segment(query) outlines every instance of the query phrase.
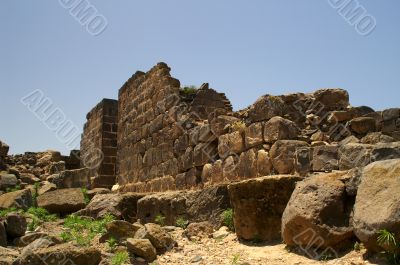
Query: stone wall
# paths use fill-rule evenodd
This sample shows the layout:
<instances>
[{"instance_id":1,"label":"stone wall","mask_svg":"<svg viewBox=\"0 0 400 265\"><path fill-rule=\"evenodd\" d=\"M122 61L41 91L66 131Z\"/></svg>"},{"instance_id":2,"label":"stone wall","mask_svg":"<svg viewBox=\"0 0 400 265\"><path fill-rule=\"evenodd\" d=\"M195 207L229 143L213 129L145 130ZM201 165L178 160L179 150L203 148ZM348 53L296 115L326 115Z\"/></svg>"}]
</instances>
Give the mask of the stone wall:
<instances>
[{"instance_id":1,"label":"stone wall","mask_svg":"<svg viewBox=\"0 0 400 265\"><path fill-rule=\"evenodd\" d=\"M80 154L81 158L81 167L89 167L92 187L105 187L110 188L115 184L116 178L117 162L116 158L117 152L117 130L118 108L118 100L104 99L94 107L87 115L87 121L84 126L82 137Z\"/></svg>"},{"instance_id":2,"label":"stone wall","mask_svg":"<svg viewBox=\"0 0 400 265\"><path fill-rule=\"evenodd\" d=\"M170 76L170 69L165 63L159 63L147 73L137 72L126 82L119 92L119 114L118 155L119 168L118 183L128 189L136 191L156 191L174 189L183 189L197 186L201 181L200 177L202 168L205 164L212 161L217 155L217 138L210 134L210 127L207 123L207 117L215 112L224 113L231 111L232 107L224 94L218 93L204 84L199 90L189 92L180 88L180 81ZM209 154L204 154L205 150Z\"/></svg>"},{"instance_id":3,"label":"stone wall","mask_svg":"<svg viewBox=\"0 0 400 265\"><path fill-rule=\"evenodd\" d=\"M377 111L365 106L355 107L350 105L348 92L342 89L321 89L311 93L298 93L276 96L268 94L260 97L255 103L243 110L233 112L231 104L223 93L219 93L204 84L197 90L193 90L181 88L180 81L170 76L170 68L164 63L160 63L147 72L137 72L119 89L118 110L117 182L122 190L140 192L152 192L195 189L270 175L293 174L304 177L315 173L354 168L379 160L400 157L400 145L391 142L400 141L400 109ZM101 140L100 131L102 112L96 111L97 107L88 116L81 153L86 154L88 149L98 146L106 155L110 154L115 167L115 146L107 148Z\"/></svg>"}]
</instances>

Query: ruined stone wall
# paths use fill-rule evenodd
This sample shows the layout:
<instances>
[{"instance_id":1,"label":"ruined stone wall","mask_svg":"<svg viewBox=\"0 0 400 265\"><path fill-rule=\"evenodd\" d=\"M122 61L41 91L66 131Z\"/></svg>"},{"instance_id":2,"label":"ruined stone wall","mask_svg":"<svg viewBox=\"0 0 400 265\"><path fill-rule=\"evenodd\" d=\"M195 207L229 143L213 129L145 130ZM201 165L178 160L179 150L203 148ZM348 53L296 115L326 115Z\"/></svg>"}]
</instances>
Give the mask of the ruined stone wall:
<instances>
[{"instance_id":1,"label":"ruined stone wall","mask_svg":"<svg viewBox=\"0 0 400 265\"><path fill-rule=\"evenodd\" d=\"M116 158L117 152L117 133L118 105L118 101L110 99L103 99L100 103L93 108L87 115L87 121L84 126L81 143L80 158L81 156L81 167L88 167L90 170L90 174L92 185L92 187L104 187L111 188L115 183L117 162Z\"/></svg>"},{"instance_id":2,"label":"ruined stone wall","mask_svg":"<svg viewBox=\"0 0 400 265\"><path fill-rule=\"evenodd\" d=\"M180 88L180 82L169 74L170 69L165 63L160 63L146 73L138 72L131 77L119 91L119 125L120 130L118 134L118 160L119 164L118 183L130 190L143 191L177 189L183 189L198 185L201 175L202 167L217 155L217 137L208 137L211 128L205 121L210 114L217 112L225 113L232 110L229 102L224 95L210 88L205 84L198 91L187 93ZM210 155L205 155L203 151L207 151ZM200 136L200 132L205 135Z\"/></svg>"},{"instance_id":3,"label":"ruined stone wall","mask_svg":"<svg viewBox=\"0 0 400 265\"><path fill-rule=\"evenodd\" d=\"M115 183L119 184L122 190L143 192L196 189L223 183L227 183L264 176L284 174L296 174L303 177L318 172L330 172L336 170L345 170L364 165L382 159L400 157L400 145L395 142L400 140L400 109L377 111L365 106L357 107L350 106L348 92L342 89L321 89L311 93L297 93L278 96L264 95L248 108L235 112L225 94L217 92L204 83L198 90L182 89L179 81L170 75L170 68L164 63L159 63L146 73L138 71L119 90L118 102L111 100L104 100L88 114L81 145L81 161L87 161L91 150L100 149L105 156L100 166L92 170L93 182L95 186L110 187ZM118 136L116 132L118 122Z\"/></svg>"}]
</instances>

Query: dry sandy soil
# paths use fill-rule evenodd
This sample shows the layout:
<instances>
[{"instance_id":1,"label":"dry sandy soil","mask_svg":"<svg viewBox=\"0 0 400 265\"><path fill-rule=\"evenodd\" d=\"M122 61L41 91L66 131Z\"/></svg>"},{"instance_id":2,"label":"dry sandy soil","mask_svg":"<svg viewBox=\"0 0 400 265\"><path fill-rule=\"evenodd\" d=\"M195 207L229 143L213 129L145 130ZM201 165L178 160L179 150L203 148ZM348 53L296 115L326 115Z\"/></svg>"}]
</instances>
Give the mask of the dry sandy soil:
<instances>
[{"instance_id":1,"label":"dry sandy soil","mask_svg":"<svg viewBox=\"0 0 400 265\"><path fill-rule=\"evenodd\" d=\"M343 265L364 265L375 264L386 265L382 258L372 257L367 260L364 259L365 251L362 250L358 252L353 251L337 259L326 261L316 261L301 255L297 254L286 249L284 244L267 245L247 244L240 243L234 234L229 234L226 238L218 240L211 238L206 238L195 240L190 240L182 236L183 229L177 229L171 233L178 243L178 247L158 257L155 263L160 265L167 264L172 264L219 265L231 265L235 264L242 265L263 265L267 264L276 265L312 265L316 264Z\"/></svg>"}]
</instances>

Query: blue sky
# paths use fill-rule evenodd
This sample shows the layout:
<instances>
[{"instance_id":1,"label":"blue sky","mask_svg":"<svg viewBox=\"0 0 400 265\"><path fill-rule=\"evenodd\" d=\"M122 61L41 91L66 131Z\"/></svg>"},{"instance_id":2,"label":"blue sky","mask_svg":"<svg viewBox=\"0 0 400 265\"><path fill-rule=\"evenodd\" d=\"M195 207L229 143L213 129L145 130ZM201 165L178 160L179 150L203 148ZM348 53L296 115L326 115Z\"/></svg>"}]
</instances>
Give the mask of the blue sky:
<instances>
[{"instance_id":1,"label":"blue sky","mask_svg":"<svg viewBox=\"0 0 400 265\"><path fill-rule=\"evenodd\" d=\"M244 1L226 0L180 1L176 0L116 1L89 1L107 20L108 26L99 36L93 36L57 1L35 1L5 0L1 2L0 17L0 87L1 91L0 114L0 139L10 145L12 153L53 149L67 153L69 148L58 140L54 132L50 130L21 103L20 99L35 89L39 89L59 107L72 122L81 129L87 112L103 98L117 98L118 89L137 70L147 70L160 61L168 62L174 76L180 80L182 85L199 85L204 82L209 82L210 86L226 94L232 102L235 109L245 108L263 94L281 94L291 92L310 92L319 88L338 87L349 90L352 105L367 105L379 110L399 106L400 62L400 2L396 0L377 1L371 0L359 1L376 21L376 28L369 36L362 36L325 0L262 0Z\"/></svg>"}]
</instances>

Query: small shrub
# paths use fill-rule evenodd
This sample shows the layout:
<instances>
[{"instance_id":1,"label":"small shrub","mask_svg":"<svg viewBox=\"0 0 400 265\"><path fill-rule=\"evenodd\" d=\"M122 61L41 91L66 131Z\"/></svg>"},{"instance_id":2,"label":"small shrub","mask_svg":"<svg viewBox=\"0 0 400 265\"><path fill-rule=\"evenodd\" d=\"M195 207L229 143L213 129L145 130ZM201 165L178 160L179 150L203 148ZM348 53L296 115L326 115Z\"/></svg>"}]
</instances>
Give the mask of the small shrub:
<instances>
[{"instance_id":1,"label":"small shrub","mask_svg":"<svg viewBox=\"0 0 400 265\"><path fill-rule=\"evenodd\" d=\"M128 252L124 251L121 252L117 252L113 257L111 261L111 264L114 265L121 265L126 263L130 260Z\"/></svg>"},{"instance_id":2,"label":"small shrub","mask_svg":"<svg viewBox=\"0 0 400 265\"><path fill-rule=\"evenodd\" d=\"M10 213L15 212L22 213L23 211L19 209L12 207L13 208L9 208L2 210L0 210L0 217L4 217L8 215Z\"/></svg>"},{"instance_id":3,"label":"small shrub","mask_svg":"<svg viewBox=\"0 0 400 265\"><path fill-rule=\"evenodd\" d=\"M34 189L32 194L32 198L33 204L36 208L37 204L38 191L40 187L40 183L39 182L35 182L34 185Z\"/></svg>"},{"instance_id":4,"label":"small shrub","mask_svg":"<svg viewBox=\"0 0 400 265\"><path fill-rule=\"evenodd\" d=\"M231 264L234 265L238 264L240 259L240 254L236 253L238 254L235 254L233 255Z\"/></svg>"},{"instance_id":5,"label":"small shrub","mask_svg":"<svg viewBox=\"0 0 400 265\"><path fill-rule=\"evenodd\" d=\"M241 133L245 131L246 128L246 124L242 121L235 121L235 122L231 124L232 131L236 131L241 132Z\"/></svg>"},{"instance_id":6,"label":"small shrub","mask_svg":"<svg viewBox=\"0 0 400 265\"><path fill-rule=\"evenodd\" d=\"M6 193L12 192L16 191L21 190L21 186L19 185L17 185L13 188L6 188Z\"/></svg>"},{"instance_id":7,"label":"small shrub","mask_svg":"<svg viewBox=\"0 0 400 265\"><path fill-rule=\"evenodd\" d=\"M65 242L68 242L72 240L73 238L70 232L65 232L65 231L60 234L61 239Z\"/></svg>"},{"instance_id":8,"label":"small shrub","mask_svg":"<svg viewBox=\"0 0 400 265\"><path fill-rule=\"evenodd\" d=\"M222 216L222 221L223 225L227 226L231 231L233 231L235 230L234 226L233 215L233 210L230 208L223 211Z\"/></svg>"},{"instance_id":9,"label":"small shrub","mask_svg":"<svg viewBox=\"0 0 400 265\"><path fill-rule=\"evenodd\" d=\"M155 218L154 222L159 225L162 226L166 225L165 224L165 220L166 218L163 214L159 213L161 214L158 214Z\"/></svg>"},{"instance_id":10,"label":"small shrub","mask_svg":"<svg viewBox=\"0 0 400 265\"><path fill-rule=\"evenodd\" d=\"M359 242L355 242L354 246L353 247L354 250L358 252L362 250L360 249L363 249L363 244Z\"/></svg>"},{"instance_id":11,"label":"small shrub","mask_svg":"<svg viewBox=\"0 0 400 265\"><path fill-rule=\"evenodd\" d=\"M182 90L181 88L182 93L186 96L189 96L195 94L197 91L198 90L197 87L192 85L193 86L185 86Z\"/></svg>"},{"instance_id":12,"label":"small shrub","mask_svg":"<svg viewBox=\"0 0 400 265\"><path fill-rule=\"evenodd\" d=\"M83 188L81 189L84 196L84 201L87 206L90 202L90 199L87 193L87 189L85 188Z\"/></svg>"},{"instance_id":13,"label":"small shrub","mask_svg":"<svg viewBox=\"0 0 400 265\"><path fill-rule=\"evenodd\" d=\"M186 229L189 223L189 222L182 217L179 217L176 221L176 225L177 227L181 227L182 229Z\"/></svg>"},{"instance_id":14,"label":"small shrub","mask_svg":"<svg viewBox=\"0 0 400 265\"><path fill-rule=\"evenodd\" d=\"M66 217L64 221L64 228L69 229L65 232L64 237L71 241L75 241L78 245L85 246L90 245L90 243L96 235L103 235L106 231L106 224L116 219L114 216L109 214L105 215L102 219L98 220L94 220L86 217L81 217L73 214Z\"/></svg>"},{"instance_id":15,"label":"small shrub","mask_svg":"<svg viewBox=\"0 0 400 265\"><path fill-rule=\"evenodd\" d=\"M393 233L385 229L378 231L377 243L381 246L381 247L385 249L385 252L387 260L390 264L396 265L400 265L400 242L398 241Z\"/></svg>"},{"instance_id":16,"label":"small shrub","mask_svg":"<svg viewBox=\"0 0 400 265\"><path fill-rule=\"evenodd\" d=\"M49 222L57 220L57 215L53 214L50 214L46 209L42 208L34 207L32 207L27 210L27 213L32 220L28 225L28 229L29 231L33 231L40 225L44 222Z\"/></svg>"},{"instance_id":17,"label":"small shrub","mask_svg":"<svg viewBox=\"0 0 400 265\"><path fill-rule=\"evenodd\" d=\"M106 241L106 242L108 246L111 251L115 250L116 246L117 248L118 242L116 239L117 238L111 237L107 240Z\"/></svg>"}]
</instances>

